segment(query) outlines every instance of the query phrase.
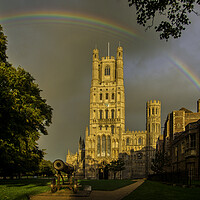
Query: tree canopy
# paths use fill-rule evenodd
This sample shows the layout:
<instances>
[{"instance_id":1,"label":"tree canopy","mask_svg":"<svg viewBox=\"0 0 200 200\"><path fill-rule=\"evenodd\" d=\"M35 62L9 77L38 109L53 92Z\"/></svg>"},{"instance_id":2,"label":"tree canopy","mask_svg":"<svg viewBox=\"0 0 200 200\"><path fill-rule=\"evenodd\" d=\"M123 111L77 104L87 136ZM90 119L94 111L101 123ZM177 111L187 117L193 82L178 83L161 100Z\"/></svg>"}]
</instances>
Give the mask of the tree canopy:
<instances>
[{"instance_id":1,"label":"tree canopy","mask_svg":"<svg viewBox=\"0 0 200 200\"><path fill-rule=\"evenodd\" d=\"M126 164L120 159L117 160L111 161L111 163L107 165L108 169L109 170L113 172L114 174L114 180L116 177L116 173L121 171L125 169L124 165Z\"/></svg>"},{"instance_id":2,"label":"tree canopy","mask_svg":"<svg viewBox=\"0 0 200 200\"><path fill-rule=\"evenodd\" d=\"M134 5L136 9L137 21L137 23L141 25L146 26L146 30L149 28L154 27L156 31L156 32L160 32L160 39L164 39L168 40L171 37L175 38L179 38L180 37L183 30L185 30L185 27L191 23L190 19L189 18L190 13L194 13L198 15L197 8L200 4L200 0L146 0L128 0L129 4L130 7ZM162 16L161 17L161 22L157 25L156 26L154 21L156 17L158 20L158 15Z\"/></svg>"},{"instance_id":3,"label":"tree canopy","mask_svg":"<svg viewBox=\"0 0 200 200\"><path fill-rule=\"evenodd\" d=\"M40 162L43 156L44 152L38 148L37 141L41 134L47 135L47 131L46 127L50 125L52 116L52 109L40 95L41 90L40 90L33 77L21 67L16 68L7 62L7 57L6 53L7 45L6 47L7 42L0 25L0 161L0 173L5 176L8 175L12 176L12 174L37 170Z\"/></svg>"}]
</instances>

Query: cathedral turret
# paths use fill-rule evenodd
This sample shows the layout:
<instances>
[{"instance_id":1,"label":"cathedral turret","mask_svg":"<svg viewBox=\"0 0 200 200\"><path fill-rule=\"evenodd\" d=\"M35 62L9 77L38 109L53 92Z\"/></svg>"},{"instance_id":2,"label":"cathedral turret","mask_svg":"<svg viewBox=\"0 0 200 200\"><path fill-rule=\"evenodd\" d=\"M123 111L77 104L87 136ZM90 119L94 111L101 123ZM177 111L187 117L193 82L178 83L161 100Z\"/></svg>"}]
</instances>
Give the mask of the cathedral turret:
<instances>
[{"instance_id":1,"label":"cathedral turret","mask_svg":"<svg viewBox=\"0 0 200 200\"><path fill-rule=\"evenodd\" d=\"M98 68L99 62L99 50L95 48L93 51L93 59L92 74L92 84L93 86L98 84L99 76L99 72Z\"/></svg>"},{"instance_id":2,"label":"cathedral turret","mask_svg":"<svg viewBox=\"0 0 200 200\"><path fill-rule=\"evenodd\" d=\"M116 80L118 85L123 85L123 49L120 45L117 49L117 56L116 60L117 64L116 71Z\"/></svg>"},{"instance_id":3,"label":"cathedral turret","mask_svg":"<svg viewBox=\"0 0 200 200\"><path fill-rule=\"evenodd\" d=\"M161 133L161 105L160 101L153 100L155 101L149 101L147 102L146 111L146 127L147 133L149 136L149 140L148 142L151 147L156 148L156 143L158 138Z\"/></svg>"},{"instance_id":4,"label":"cathedral turret","mask_svg":"<svg viewBox=\"0 0 200 200\"><path fill-rule=\"evenodd\" d=\"M197 102L197 112L200 113L200 98Z\"/></svg>"}]
</instances>

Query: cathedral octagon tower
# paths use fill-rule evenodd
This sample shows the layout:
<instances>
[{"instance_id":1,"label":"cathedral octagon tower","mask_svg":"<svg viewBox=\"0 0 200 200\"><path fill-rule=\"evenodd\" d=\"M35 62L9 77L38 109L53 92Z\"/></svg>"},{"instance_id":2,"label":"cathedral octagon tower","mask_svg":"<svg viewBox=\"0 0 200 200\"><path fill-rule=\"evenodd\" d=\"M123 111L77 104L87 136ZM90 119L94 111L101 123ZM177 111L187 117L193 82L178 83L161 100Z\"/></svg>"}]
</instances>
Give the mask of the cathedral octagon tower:
<instances>
[{"instance_id":1,"label":"cathedral octagon tower","mask_svg":"<svg viewBox=\"0 0 200 200\"><path fill-rule=\"evenodd\" d=\"M104 162L108 163L114 159L117 159L120 149L120 141L121 133L125 131L125 96L124 92L123 69L123 49L120 45L117 49L117 55L116 59L112 56L101 57L103 58L99 60L99 50L94 48L93 53L92 76L92 81L90 91L90 120L89 131L86 127L86 143L85 156L91 160L95 160L99 163Z\"/></svg>"}]
</instances>

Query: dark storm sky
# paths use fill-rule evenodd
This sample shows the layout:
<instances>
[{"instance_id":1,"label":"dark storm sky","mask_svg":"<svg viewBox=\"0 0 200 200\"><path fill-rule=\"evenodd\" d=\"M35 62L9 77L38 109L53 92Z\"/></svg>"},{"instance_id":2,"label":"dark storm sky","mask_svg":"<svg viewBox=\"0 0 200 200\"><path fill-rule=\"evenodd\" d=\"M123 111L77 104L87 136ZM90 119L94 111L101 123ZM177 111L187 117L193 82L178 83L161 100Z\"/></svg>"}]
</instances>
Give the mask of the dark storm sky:
<instances>
[{"instance_id":1,"label":"dark storm sky","mask_svg":"<svg viewBox=\"0 0 200 200\"><path fill-rule=\"evenodd\" d=\"M39 141L39 147L46 150L46 159L54 160L59 157L64 160L68 149L75 153L79 137L84 135L85 128L89 122L89 95L91 80L92 58L92 51L96 44L99 49L101 57L107 55L107 43L110 41L111 55L116 57L116 50L119 40L124 50L124 73L126 100L126 129L135 130L145 130L145 105L148 100L154 99L162 101L162 126L168 113L175 109L179 109L185 107L196 112L196 102L200 97L199 79L200 75L200 39L199 35L200 31L200 21L198 16L192 16L192 23L185 31L180 39L166 41L159 41L159 35L152 30L145 32L143 27L136 24L135 15L135 10L128 7L128 2L123 0L36 0L0 0L0 21L8 40L8 49L7 53L10 61L15 67L21 66L31 73L43 91L41 94L53 108L53 123L48 129L50 135L41 137ZM41 18L35 19L26 16L33 14L38 14L45 13L50 16L54 14L57 15L61 13L66 15L87 17L93 19L109 23L110 25L101 27L98 23L89 26L80 21L69 23L70 19L66 18L62 22L51 17L47 22ZM182 65L188 69L186 75L169 59L172 55L181 61ZM136 35L130 35L119 29L113 29L112 24L130 31ZM16 17L23 15L25 17L18 18ZM196 75L196 87L194 80Z\"/></svg>"}]
</instances>

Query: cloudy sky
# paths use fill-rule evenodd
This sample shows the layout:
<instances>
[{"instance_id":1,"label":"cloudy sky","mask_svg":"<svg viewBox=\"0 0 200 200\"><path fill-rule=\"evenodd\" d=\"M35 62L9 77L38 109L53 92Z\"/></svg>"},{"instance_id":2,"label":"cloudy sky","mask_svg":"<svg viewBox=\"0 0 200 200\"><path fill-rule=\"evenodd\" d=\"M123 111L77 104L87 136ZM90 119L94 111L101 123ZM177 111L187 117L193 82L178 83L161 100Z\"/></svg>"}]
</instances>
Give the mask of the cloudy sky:
<instances>
[{"instance_id":1,"label":"cloudy sky","mask_svg":"<svg viewBox=\"0 0 200 200\"><path fill-rule=\"evenodd\" d=\"M167 114L173 110L177 110L184 106L196 113L196 102L200 97L200 17L192 16L192 23L185 31L180 39L172 39L167 42L159 40L159 35L152 30L145 32L143 27L136 24L134 7L129 8L127 0L29 0L0 0L0 23L3 27L4 32L7 36L8 42L8 52L9 62L16 67L21 66L27 71L31 73L43 91L41 94L54 109L53 116L52 125L48 128L49 136L41 136L39 143L40 148L45 149L47 154L45 158L52 161L59 157L64 160L68 149L75 153L77 149L79 137L84 135L85 128L89 122L89 94L91 81L92 59L92 51L96 44L100 52L100 57L107 56L107 43L110 42L111 55L116 57L116 51L119 41L124 50L124 74L126 101L126 129L135 130L145 130L145 108L147 100L160 100L162 103L162 127L166 118Z\"/></svg>"}]
</instances>

